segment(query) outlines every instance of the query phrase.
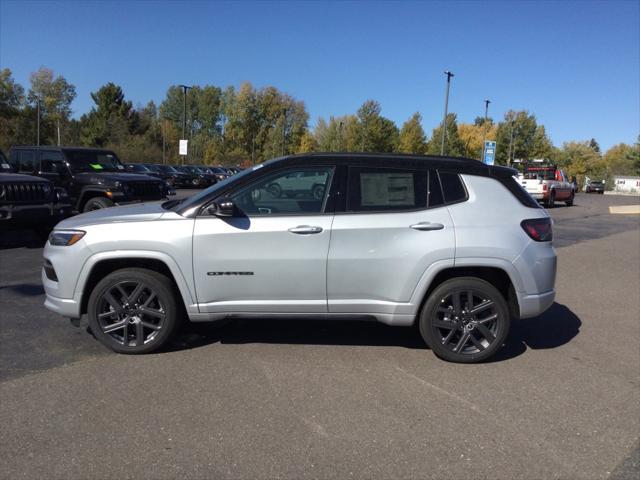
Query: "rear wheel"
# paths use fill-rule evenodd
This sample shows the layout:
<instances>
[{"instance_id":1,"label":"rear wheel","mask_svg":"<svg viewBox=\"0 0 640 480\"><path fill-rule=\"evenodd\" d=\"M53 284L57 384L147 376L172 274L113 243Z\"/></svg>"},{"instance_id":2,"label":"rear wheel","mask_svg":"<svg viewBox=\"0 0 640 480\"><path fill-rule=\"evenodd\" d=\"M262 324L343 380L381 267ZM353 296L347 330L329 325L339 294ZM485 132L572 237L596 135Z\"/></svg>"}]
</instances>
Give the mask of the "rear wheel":
<instances>
[{"instance_id":1,"label":"rear wheel","mask_svg":"<svg viewBox=\"0 0 640 480\"><path fill-rule=\"evenodd\" d=\"M573 206L574 202L574 199L575 195L573 191L570 195L569 199L565 202L567 206Z\"/></svg>"},{"instance_id":2,"label":"rear wheel","mask_svg":"<svg viewBox=\"0 0 640 480\"><path fill-rule=\"evenodd\" d=\"M83 212L87 212L100 209L112 207L115 203L113 201L107 198L103 197L93 197L86 202L83 208Z\"/></svg>"},{"instance_id":3,"label":"rear wheel","mask_svg":"<svg viewBox=\"0 0 640 480\"><path fill-rule=\"evenodd\" d=\"M555 204L555 201L556 195L554 190L552 190L549 195L548 199L545 203L545 207L548 208L553 208Z\"/></svg>"},{"instance_id":4,"label":"rear wheel","mask_svg":"<svg viewBox=\"0 0 640 480\"><path fill-rule=\"evenodd\" d=\"M486 281L473 277L461 277L446 281L436 288L427 300L422 310L419 321L419 329L423 338L437 356L448 361L462 363L476 363L487 359L495 354L502 346L507 336L510 324L509 310L505 299L495 287Z\"/></svg>"},{"instance_id":5,"label":"rear wheel","mask_svg":"<svg viewBox=\"0 0 640 480\"><path fill-rule=\"evenodd\" d=\"M149 353L162 347L171 337L179 323L182 313L178 299L172 283L166 276L150 270L130 268L118 270L108 275L98 283L91 293L88 303L87 311L92 332L101 343L116 352L131 354Z\"/></svg>"}]
</instances>

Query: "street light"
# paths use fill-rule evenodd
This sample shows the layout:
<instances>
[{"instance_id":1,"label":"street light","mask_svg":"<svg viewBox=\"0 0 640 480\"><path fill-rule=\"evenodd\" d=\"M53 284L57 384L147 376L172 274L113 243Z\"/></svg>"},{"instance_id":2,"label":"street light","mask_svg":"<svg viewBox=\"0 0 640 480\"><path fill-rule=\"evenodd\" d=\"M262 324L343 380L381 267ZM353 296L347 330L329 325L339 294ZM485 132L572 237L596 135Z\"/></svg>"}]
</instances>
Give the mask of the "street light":
<instances>
[{"instance_id":1,"label":"street light","mask_svg":"<svg viewBox=\"0 0 640 480\"><path fill-rule=\"evenodd\" d=\"M186 140L186 136L185 138L186 132L186 98L187 90L191 89L194 87L183 85L179 85L183 90L183 121L182 136L182 140ZM184 163L184 158L183 156L182 163L183 165Z\"/></svg>"},{"instance_id":2,"label":"street light","mask_svg":"<svg viewBox=\"0 0 640 480\"><path fill-rule=\"evenodd\" d=\"M444 155L445 140L446 134L446 124L448 112L448 104L450 84L451 78L455 75L449 71L444 72L447 77L447 81L445 101L444 120L443 119L442 130L441 150L440 155Z\"/></svg>"},{"instance_id":3,"label":"street light","mask_svg":"<svg viewBox=\"0 0 640 480\"><path fill-rule=\"evenodd\" d=\"M484 159L485 144L486 140L488 125L488 108L491 101L487 99L485 99L485 105L484 126L484 131L483 140L481 148L481 155L480 160L483 161Z\"/></svg>"}]
</instances>

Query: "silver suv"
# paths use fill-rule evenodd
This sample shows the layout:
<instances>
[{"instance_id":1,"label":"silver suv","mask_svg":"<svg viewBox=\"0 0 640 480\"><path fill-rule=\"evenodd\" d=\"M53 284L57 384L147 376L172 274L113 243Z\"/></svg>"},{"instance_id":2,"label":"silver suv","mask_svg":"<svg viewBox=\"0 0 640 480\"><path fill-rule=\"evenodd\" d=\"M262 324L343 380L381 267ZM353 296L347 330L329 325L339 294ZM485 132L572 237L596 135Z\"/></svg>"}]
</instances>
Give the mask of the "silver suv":
<instances>
[{"instance_id":1,"label":"silver suv","mask_svg":"<svg viewBox=\"0 0 640 480\"><path fill-rule=\"evenodd\" d=\"M86 314L94 336L106 346L120 353L146 353L158 349L170 339L183 319L198 322L243 317L293 316L302 319L310 317L367 318L398 326L416 325L425 341L441 359L468 363L482 361L496 353L506 339L511 319L537 316L552 304L555 294L556 254L551 242L552 233L550 216L516 183L514 170L465 159L395 155L345 154L307 154L276 159L248 169L185 200L110 208L76 216L57 225L45 247L42 277L46 293L46 308L75 320ZM291 197L279 195L272 186L311 171L315 181L305 183L310 190Z\"/></svg>"}]
</instances>

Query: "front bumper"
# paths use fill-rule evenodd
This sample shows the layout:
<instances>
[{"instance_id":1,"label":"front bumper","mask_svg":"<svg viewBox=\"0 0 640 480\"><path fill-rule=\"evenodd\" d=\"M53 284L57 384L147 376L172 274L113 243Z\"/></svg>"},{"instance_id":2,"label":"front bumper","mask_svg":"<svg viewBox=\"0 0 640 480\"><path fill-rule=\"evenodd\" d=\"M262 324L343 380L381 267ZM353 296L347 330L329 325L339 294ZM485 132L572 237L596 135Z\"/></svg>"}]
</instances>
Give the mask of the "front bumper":
<instances>
[{"instance_id":1,"label":"front bumper","mask_svg":"<svg viewBox=\"0 0 640 480\"><path fill-rule=\"evenodd\" d=\"M69 204L40 204L38 205L0 205L0 225L4 226L27 227L42 227L51 226L68 217L72 214L72 206Z\"/></svg>"},{"instance_id":2,"label":"front bumper","mask_svg":"<svg viewBox=\"0 0 640 480\"><path fill-rule=\"evenodd\" d=\"M72 299L66 299L58 298L48 294L46 294L45 299L44 306L49 310L65 317L71 318L73 319L81 317L79 303Z\"/></svg>"}]
</instances>

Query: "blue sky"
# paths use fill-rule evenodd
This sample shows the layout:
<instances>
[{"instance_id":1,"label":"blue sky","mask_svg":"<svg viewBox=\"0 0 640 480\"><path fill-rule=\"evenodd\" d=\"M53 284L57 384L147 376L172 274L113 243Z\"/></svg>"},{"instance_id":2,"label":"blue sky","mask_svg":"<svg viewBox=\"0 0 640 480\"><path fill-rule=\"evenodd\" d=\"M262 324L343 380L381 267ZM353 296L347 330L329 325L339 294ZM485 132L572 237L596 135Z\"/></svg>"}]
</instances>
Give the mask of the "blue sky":
<instances>
[{"instance_id":1,"label":"blue sky","mask_svg":"<svg viewBox=\"0 0 640 480\"><path fill-rule=\"evenodd\" d=\"M45 2L0 0L0 68L10 67L18 81L27 87L29 73L45 65L75 84L79 95L72 106L77 117L93 106L89 94L110 80L122 86L126 96L138 106L150 100L161 101L169 84L237 85L246 80L259 87L273 85L306 102L313 127L318 117L353 113L366 98L380 101L384 115L401 125L413 112L420 110L427 133L441 120L444 98L445 70L454 71L449 110L458 114L459 120L469 122L483 113L483 99L491 98L490 117L501 118L507 109L529 109L544 124L555 144L595 137L604 149L620 142L633 143L640 130L640 1L567 2L231 2Z\"/></svg>"}]
</instances>

